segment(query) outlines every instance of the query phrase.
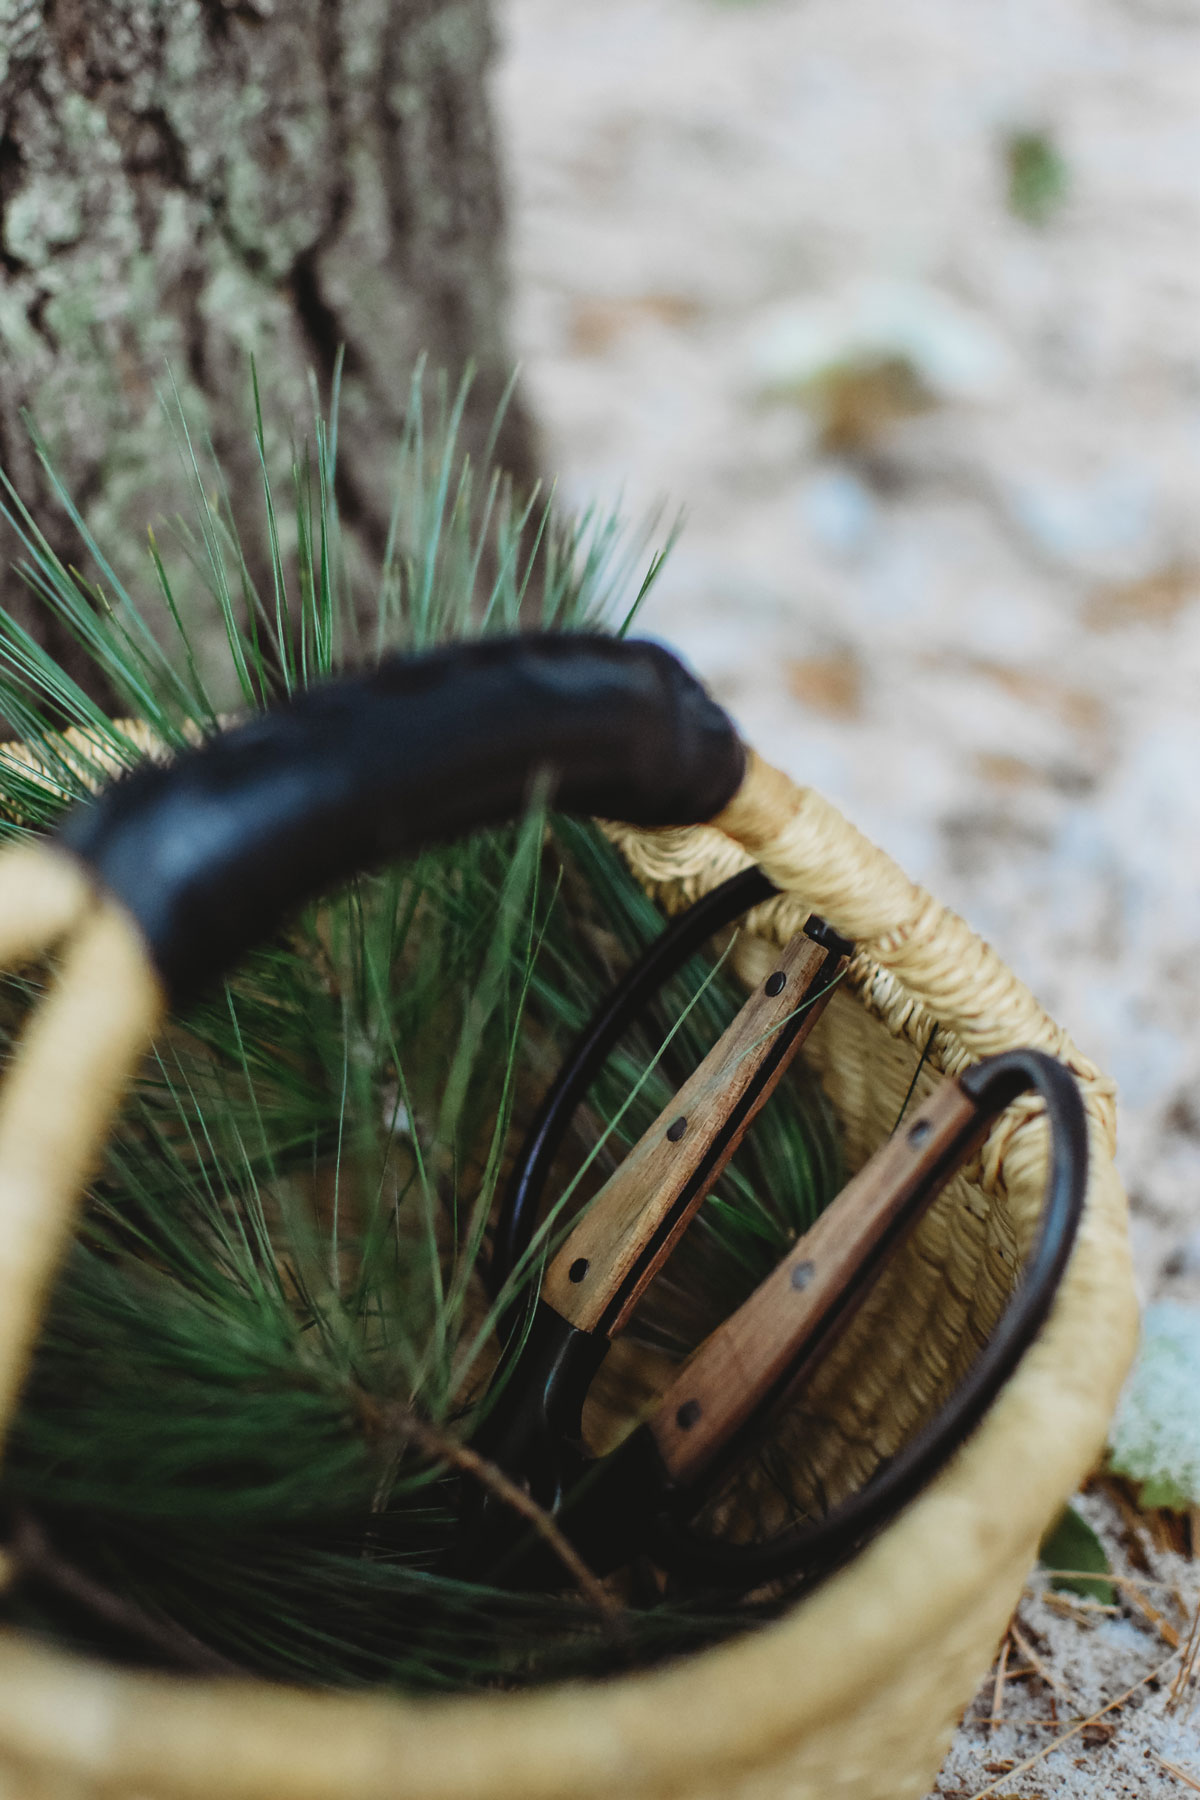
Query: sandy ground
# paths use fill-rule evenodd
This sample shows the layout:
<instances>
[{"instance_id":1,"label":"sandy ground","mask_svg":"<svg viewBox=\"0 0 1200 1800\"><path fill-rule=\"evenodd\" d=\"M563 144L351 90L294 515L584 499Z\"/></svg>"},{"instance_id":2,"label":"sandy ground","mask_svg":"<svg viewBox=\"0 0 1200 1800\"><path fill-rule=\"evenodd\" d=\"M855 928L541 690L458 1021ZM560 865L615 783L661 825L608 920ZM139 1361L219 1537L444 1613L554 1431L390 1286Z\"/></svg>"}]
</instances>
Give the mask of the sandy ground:
<instances>
[{"instance_id":1,"label":"sandy ground","mask_svg":"<svg viewBox=\"0 0 1200 1800\"><path fill-rule=\"evenodd\" d=\"M572 500L622 500L634 517L665 501L688 521L645 623L685 651L765 752L826 792L910 870L988 936L1123 1090L1121 1165L1132 1195L1138 1276L1144 1296L1200 1300L1200 103L1200 0L908 0L896 8L850 0L504 0L498 94L512 171L517 334L553 466ZM1064 190L1038 223L1012 209L1012 144L1030 133L1058 159ZM1183 1794L1182 1779L1143 1760L1126 1768L1111 1747L1086 1763L1095 1791ZM1200 1782L1200 1732L1177 1755ZM1088 1668L1113 1673L1094 1644Z\"/></svg>"}]
</instances>

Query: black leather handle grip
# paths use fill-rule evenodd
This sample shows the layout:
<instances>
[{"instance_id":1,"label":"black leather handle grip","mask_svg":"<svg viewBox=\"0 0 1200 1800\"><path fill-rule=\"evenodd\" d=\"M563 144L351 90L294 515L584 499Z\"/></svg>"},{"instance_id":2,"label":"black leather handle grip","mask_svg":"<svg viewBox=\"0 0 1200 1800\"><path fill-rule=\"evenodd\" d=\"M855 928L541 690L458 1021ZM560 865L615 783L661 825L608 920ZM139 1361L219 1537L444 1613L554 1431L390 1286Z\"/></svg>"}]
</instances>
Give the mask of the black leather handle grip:
<instances>
[{"instance_id":1,"label":"black leather handle grip","mask_svg":"<svg viewBox=\"0 0 1200 1800\"><path fill-rule=\"evenodd\" d=\"M744 749L730 720L675 657L655 644L590 635L534 634L462 644L388 661L369 673L317 687L163 765L144 764L67 818L56 841L80 858L138 922L172 1002L186 1001L229 969L243 952L266 937L294 905L354 873L517 816L542 777L557 808L647 826L684 825L711 819L733 796L744 774Z\"/></svg>"}]
</instances>

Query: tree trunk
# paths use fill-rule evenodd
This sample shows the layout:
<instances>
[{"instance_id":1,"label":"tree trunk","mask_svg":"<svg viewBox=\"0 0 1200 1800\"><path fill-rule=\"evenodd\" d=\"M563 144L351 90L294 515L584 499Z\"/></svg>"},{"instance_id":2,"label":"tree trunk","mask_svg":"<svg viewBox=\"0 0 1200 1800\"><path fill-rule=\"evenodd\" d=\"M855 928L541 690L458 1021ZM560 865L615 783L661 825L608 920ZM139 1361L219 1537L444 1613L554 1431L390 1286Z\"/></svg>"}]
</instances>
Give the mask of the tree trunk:
<instances>
[{"instance_id":1,"label":"tree trunk","mask_svg":"<svg viewBox=\"0 0 1200 1800\"><path fill-rule=\"evenodd\" d=\"M345 348L338 481L343 524L372 563L386 535L389 477L415 359L422 351L454 381L470 358L479 369L463 430L467 448L481 447L508 374L502 190L484 83L492 46L488 0L0 0L0 461L54 543L78 563L81 552L50 493L19 415L31 408L65 480L97 534L126 566L144 555L146 524L182 503L157 392L173 377L193 428L209 431L234 495L253 493L259 480L249 426L249 353L256 354L267 410L283 430L306 430L310 368L327 394L338 346ZM536 458L529 421L519 401L509 409L497 457L521 482L532 478ZM12 611L27 609L11 576L0 591ZM67 646L51 646L79 669Z\"/></svg>"}]
</instances>

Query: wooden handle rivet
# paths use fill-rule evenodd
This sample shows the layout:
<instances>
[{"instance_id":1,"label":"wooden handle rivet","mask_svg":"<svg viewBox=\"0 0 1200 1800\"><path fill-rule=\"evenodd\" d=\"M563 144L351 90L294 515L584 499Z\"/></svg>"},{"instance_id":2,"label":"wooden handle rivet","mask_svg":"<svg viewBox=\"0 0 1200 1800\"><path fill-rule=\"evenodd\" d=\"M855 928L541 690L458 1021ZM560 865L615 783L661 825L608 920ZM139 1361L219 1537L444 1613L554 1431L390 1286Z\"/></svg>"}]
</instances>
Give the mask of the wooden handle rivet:
<instances>
[{"instance_id":1,"label":"wooden handle rivet","mask_svg":"<svg viewBox=\"0 0 1200 1800\"><path fill-rule=\"evenodd\" d=\"M685 1135L687 1128L687 1120L685 1116L680 1116L673 1121L666 1131L666 1139L673 1143L679 1142Z\"/></svg>"},{"instance_id":2,"label":"wooden handle rivet","mask_svg":"<svg viewBox=\"0 0 1200 1800\"><path fill-rule=\"evenodd\" d=\"M697 1400L693 1399L684 1402L676 1411L676 1423L681 1429L688 1430L700 1420L702 1413L701 1403Z\"/></svg>"},{"instance_id":3,"label":"wooden handle rivet","mask_svg":"<svg viewBox=\"0 0 1200 1800\"><path fill-rule=\"evenodd\" d=\"M580 1256L571 1264L568 1271L569 1281L577 1284L583 1281L589 1269L589 1259Z\"/></svg>"},{"instance_id":4,"label":"wooden handle rivet","mask_svg":"<svg viewBox=\"0 0 1200 1800\"><path fill-rule=\"evenodd\" d=\"M931 1127L927 1120L918 1120L910 1129L908 1135L908 1142L914 1146L921 1146L930 1135Z\"/></svg>"},{"instance_id":5,"label":"wooden handle rivet","mask_svg":"<svg viewBox=\"0 0 1200 1800\"><path fill-rule=\"evenodd\" d=\"M792 1288L799 1291L807 1287L815 1274L815 1264L811 1261L803 1261L795 1266L792 1270L790 1280Z\"/></svg>"},{"instance_id":6,"label":"wooden handle rivet","mask_svg":"<svg viewBox=\"0 0 1200 1800\"><path fill-rule=\"evenodd\" d=\"M786 974L782 971L775 971L766 980L764 987L766 994L772 997L782 992L786 984Z\"/></svg>"}]
</instances>

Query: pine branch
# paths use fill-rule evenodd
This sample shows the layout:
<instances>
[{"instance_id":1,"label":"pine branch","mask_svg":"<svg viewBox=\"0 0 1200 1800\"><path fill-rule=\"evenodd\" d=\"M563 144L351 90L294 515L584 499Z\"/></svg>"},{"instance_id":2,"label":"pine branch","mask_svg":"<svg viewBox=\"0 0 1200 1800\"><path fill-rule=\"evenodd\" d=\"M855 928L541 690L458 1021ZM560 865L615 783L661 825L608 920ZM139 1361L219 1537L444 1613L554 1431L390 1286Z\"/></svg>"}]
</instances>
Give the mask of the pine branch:
<instances>
[{"instance_id":1,"label":"pine branch","mask_svg":"<svg viewBox=\"0 0 1200 1800\"><path fill-rule=\"evenodd\" d=\"M94 1623L98 1648L113 1629L178 1666L252 1669L276 1678L425 1688L504 1684L623 1657L669 1654L745 1620L736 1606L653 1585L624 1608L540 1507L468 1441L496 1352L497 1311L484 1300L477 1272L502 1175L551 1072L619 969L661 929L659 914L594 826L533 812L522 825L428 853L325 898L248 959L225 990L165 1031L121 1118L53 1298L4 1465L0 1495L21 1519L25 1581L4 1598L9 1619L44 1625L35 1590L55 1593ZM534 593L547 626L571 631L616 621L637 560L612 518L565 521L537 496L518 505L503 479L469 464L454 436L464 397L443 390L440 416L424 410L431 384L416 375L398 461L395 502L379 574L374 642L363 640L339 539L335 421L319 421L286 497L271 488L262 405L255 390L263 542L249 546L235 531L222 476L177 409L174 420L195 514L151 538L146 592L121 586L100 544L84 543L106 591L85 585L8 488L6 510L22 541L26 584L119 694L132 728L107 717L13 620L0 613L0 704L34 752L0 757L0 831L46 830L70 801L156 744L171 752L224 719L366 658L517 626ZM818 1088L796 1084L774 1096L635 1321L638 1339L683 1356L762 1276L837 1187L837 1136ZM734 1014L741 997L722 969L699 956L608 1061L582 1110L545 1237L552 1242L603 1170L637 1138ZM498 1591L439 1573L456 1520L432 1467L479 1485L537 1533L579 1593ZM41 995L37 970L0 983L0 1057ZM381 1442L392 1452L385 1507L375 1508ZM575 1192L579 1170L606 1137L595 1167Z\"/></svg>"},{"instance_id":2,"label":"pine branch","mask_svg":"<svg viewBox=\"0 0 1200 1800\"><path fill-rule=\"evenodd\" d=\"M421 1419L411 1408L397 1401L380 1404L364 1393L357 1397L370 1435L397 1457L411 1445L435 1463L446 1464L468 1477L532 1527L600 1617L610 1635L624 1638L624 1608L590 1569L552 1517L530 1494L508 1477L497 1464L443 1430Z\"/></svg>"}]
</instances>

